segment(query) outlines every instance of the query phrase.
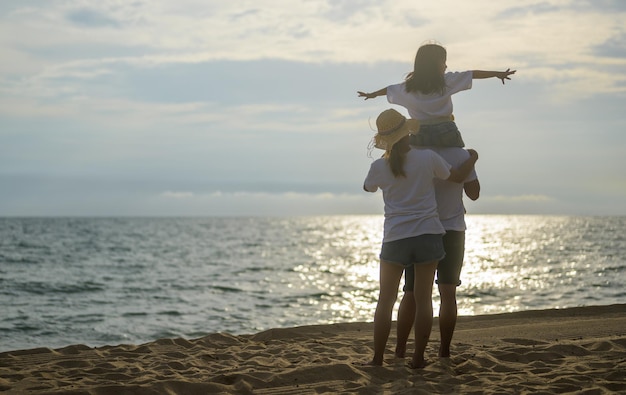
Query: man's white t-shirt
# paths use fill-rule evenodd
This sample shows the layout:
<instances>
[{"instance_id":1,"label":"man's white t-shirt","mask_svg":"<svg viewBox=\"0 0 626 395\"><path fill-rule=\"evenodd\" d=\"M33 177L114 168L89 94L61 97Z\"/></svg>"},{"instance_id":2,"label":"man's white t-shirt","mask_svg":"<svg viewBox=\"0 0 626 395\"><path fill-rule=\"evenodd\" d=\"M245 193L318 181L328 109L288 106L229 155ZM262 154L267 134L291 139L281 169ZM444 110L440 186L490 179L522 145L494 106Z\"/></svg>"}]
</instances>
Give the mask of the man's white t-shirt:
<instances>
[{"instance_id":1,"label":"man's white t-shirt","mask_svg":"<svg viewBox=\"0 0 626 395\"><path fill-rule=\"evenodd\" d=\"M438 208L439 218L445 230L462 231L466 231L466 225L464 220L465 214L465 208L463 202L463 184L477 179L477 175L475 169L473 169L463 183L458 183L436 179L434 180L436 199ZM464 149L456 147L427 147L438 154L452 166L457 168L467 160L470 156L468 152Z\"/></svg>"},{"instance_id":2,"label":"man's white t-shirt","mask_svg":"<svg viewBox=\"0 0 626 395\"><path fill-rule=\"evenodd\" d=\"M451 98L452 95L461 91L471 89L472 85L473 71L466 71L464 72L449 72L444 74L446 86L443 95L439 93L427 94L423 94L419 92L406 92L405 82L393 85L387 86L387 99L389 103L399 105L406 108L411 118L423 121L444 117L449 117L453 112L453 104Z\"/></svg>"},{"instance_id":3,"label":"man's white t-shirt","mask_svg":"<svg viewBox=\"0 0 626 395\"><path fill-rule=\"evenodd\" d=\"M383 194L385 219L383 242L387 242L427 234L442 234L446 232L439 219L434 186L434 178L447 179L450 174L450 165L432 150L412 148L407 152L404 167L406 177L394 177L389 165L384 158L377 159L372 163L364 184L365 191L375 192L380 188Z\"/></svg>"}]
</instances>

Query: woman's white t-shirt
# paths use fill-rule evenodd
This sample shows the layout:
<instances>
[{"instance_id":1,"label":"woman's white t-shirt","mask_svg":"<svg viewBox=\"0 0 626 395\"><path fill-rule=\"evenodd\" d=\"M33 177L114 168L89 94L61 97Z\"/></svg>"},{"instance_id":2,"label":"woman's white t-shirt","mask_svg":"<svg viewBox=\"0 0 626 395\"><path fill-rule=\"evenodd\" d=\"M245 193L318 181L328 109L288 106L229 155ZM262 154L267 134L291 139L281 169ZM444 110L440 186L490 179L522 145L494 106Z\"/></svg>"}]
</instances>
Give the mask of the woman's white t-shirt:
<instances>
[{"instance_id":1,"label":"woman's white t-shirt","mask_svg":"<svg viewBox=\"0 0 626 395\"><path fill-rule=\"evenodd\" d=\"M443 93L423 94L419 92L406 92L405 83L403 83L387 86L387 99L389 103L396 104L406 108L411 118L423 121L444 117L449 117L453 112L453 104L451 98L452 95L461 91L471 89L472 85L473 71L466 71L464 72L449 72L444 74L446 88Z\"/></svg>"},{"instance_id":2,"label":"woman's white t-shirt","mask_svg":"<svg viewBox=\"0 0 626 395\"><path fill-rule=\"evenodd\" d=\"M406 177L394 177L387 160L383 158L378 159L373 162L364 183L365 190L371 192L382 189L384 204L384 231L383 242L387 242L427 234L444 234L445 231L439 219L434 186L434 178L447 179L450 174L450 165L442 158L430 149L412 148L407 152L404 167Z\"/></svg>"}]
</instances>

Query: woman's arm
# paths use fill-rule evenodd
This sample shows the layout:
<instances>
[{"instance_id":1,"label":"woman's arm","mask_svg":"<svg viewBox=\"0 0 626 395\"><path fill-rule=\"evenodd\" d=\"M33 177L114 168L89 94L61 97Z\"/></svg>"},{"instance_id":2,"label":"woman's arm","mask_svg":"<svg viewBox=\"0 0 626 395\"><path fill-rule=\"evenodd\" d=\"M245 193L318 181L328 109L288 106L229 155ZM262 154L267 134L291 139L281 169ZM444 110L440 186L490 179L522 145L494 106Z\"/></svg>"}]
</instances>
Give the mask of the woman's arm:
<instances>
[{"instance_id":1,"label":"woman's arm","mask_svg":"<svg viewBox=\"0 0 626 395\"><path fill-rule=\"evenodd\" d=\"M386 87L371 93L367 93L359 91L356 93L358 93L358 97L365 97L365 100L375 98L379 96L382 96L387 94L387 89Z\"/></svg>"},{"instance_id":2,"label":"woman's arm","mask_svg":"<svg viewBox=\"0 0 626 395\"><path fill-rule=\"evenodd\" d=\"M505 79L510 80L509 75L515 74L516 70L511 71L510 68L503 72L497 71L492 71L474 70L472 71L473 75L473 79L484 79L496 77L501 80L504 85Z\"/></svg>"}]
</instances>

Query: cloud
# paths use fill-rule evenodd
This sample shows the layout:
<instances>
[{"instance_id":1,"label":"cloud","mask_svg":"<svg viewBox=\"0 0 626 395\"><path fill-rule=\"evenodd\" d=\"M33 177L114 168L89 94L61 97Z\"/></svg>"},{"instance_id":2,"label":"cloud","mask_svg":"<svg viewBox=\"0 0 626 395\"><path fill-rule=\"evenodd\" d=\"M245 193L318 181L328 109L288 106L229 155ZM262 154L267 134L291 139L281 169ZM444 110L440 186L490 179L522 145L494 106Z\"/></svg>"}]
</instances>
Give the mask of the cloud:
<instances>
[{"instance_id":1,"label":"cloud","mask_svg":"<svg viewBox=\"0 0 626 395\"><path fill-rule=\"evenodd\" d=\"M488 197L484 199L501 202L516 202L514 203L523 202L547 202L555 200L552 197L544 195L522 195L514 196L498 195Z\"/></svg>"},{"instance_id":2,"label":"cloud","mask_svg":"<svg viewBox=\"0 0 626 395\"><path fill-rule=\"evenodd\" d=\"M307 91L300 99L320 94L321 88L342 80L330 80L323 85L316 82L321 75L332 76L343 66L390 62L402 63L402 72L409 72L416 47L425 39L437 38L449 48L449 65L451 69L510 67L519 69L517 79L544 83L547 92L561 102L608 92L623 92L626 84L622 19L597 8L587 9L586 24L579 23L577 14L560 2L544 2L521 8L510 2L478 12L480 5L467 6L467 18L451 23L459 29L450 29L450 16L443 5L428 5L415 10L411 2L383 3L363 0L357 3L341 2L273 2L249 8L229 2L207 5L201 2L187 1L177 5L165 2L135 2L127 4L106 0L87 7L80 1L35 8L17 8L2 19L0 34L8 38L0 44L0 54L22 64L0 66L14 71L21 69L30 71L10 80L0 74L0 91L3 95L56 98L113 93L128 95L139 94L138 98L196 101L259 100L249 91L263 89L266 99L289 100L297 92ZM116 29L100 29L96 36L91 29L112 26ZM442 37L432 37L436 31L445 32ZM386 78L394 82L402 73ZM416 40L398 37L422 37Z\"/></svg>"},{"instance_id":3,"label":"cloud","mask_svg":"<svg viewBox=\"0 0 626 395\"><path fill-rule=\"evenodd\" d=\"M199 215L222 216L242 215L247 216L281 216L304 215L342 215L382 213L382 201L380 196L365 193L359 194L333 193L329 192L317 193L303 193L290 191L277 193L235 191L237 192L216 192L193 194L183 193L181 197L178 193L160 194L157 198L148 200L145 204L145 215L158 215L158 213L169 213L165 215ZM184 198L184 205L179 204L180 198Z\"/></svg>"},{"instance_id":4,"label":"cloud","mask_svg":"<svg viewBox=\"0 0 626 395\"><path fill-rule=\"evenodd\" d=\"M193 192L181 191L165 191L158 195L168 199L185 199L194 198L195 196Z\"/></svg>"},{"instance_id":5,"label":"cloud","mask_svg":"<svg viewBox=\"0 0 626 395\"><path fill-rule=\"evenodd\" d=\"M337 0L333 1L327 2L325 11L323 14L328 20L336 22L346 22L346 21L354 18L359 15L366 15L371 11L381 12L380 6L382 2L373 0Z\"/></svg>"},{"instance_id":6,"label":"cloud","mask_svg":"<svg viewBox=\"0 0 626 395\"><path fill-rule=\"evenodd\" d=\"M621 32L609 38L604 42L597 45L593 47L593 53L599 56L611 58L614 58L618 60L622 60L626 59L626 32Z\"/></svg>"},{"instance_id":7,"label":"cloud","mask_svg":"<svg viewBox=\"0 0 626 395\"><path fill-rule=\"evenodd\" d=\"M544 1L538 3L522 6L518 6L506 8L498 13L497 18L504 18L517 19L523 17L532 17L536 15L545 14L551 14L555 13L562 12L564 8L563 6Z\"/></svg>"},{"instance_id":8,"label":"cloud","mask_svg":"<svg viewBox=\"0 0 626 395\"><path fill-rule=\"evenodd\" d=\"M573 9L581 11L586 11L593 10L603 12L609 14L613 14L616 12L626 12L626 3L621 0L585 0L577 2L571 2L570 7Z\"/></svg>"},{"instance_id":9,"label":"cloud","mask_svg":"<svg viewBox=\"0 0 626 395\"><path fill-rule=\"evenodd\" d=\"M146 199L166 211L188 212L186 203L207 214L214 203L233 211L238 205L251 212L255 203L273 213L272 203L296 209L300 201L318 208L336 201L351 210L347 193L356 195L369 162L366 146L373 134L367 122L390 105L382 98L365 102L356 97L356 90L373 90L400 81L411 68L415 51L425 39L438 39L448 48L450 70L517 68L519 73L504 87L495 80L475 82L473 90L455 97L455 109L466 141L480 150L486 192L482 210L574 210L593 198L609 207L623 200L623 187L616 187L624 149L623 103L626 96L626 63L623 1L533 1L525 8L514 0L463 2L452 0L416 4L411 0L356 1L262 0L252 3L193 0L169 1L71 0L60 2L30 0L0 3L0 58L12 60L0 65L0 175L24 180L16 188L38 213L35 196L59 198L38 203L56 213L89 206L97 212L147 212ZM0 201L1 207L27 207L18 200ZM380 213L381 199L365 198L377 203L373 210ZM115 195L107 195L101 185L109 185ZM615 195L601 195L598 191L615 191ZM108 184L106 178L127 181ZM84 191L98 191L102 198Z\"/></svg>"},{"instance_id":10,"label":"cloud","mask_svg":"<svg viewBox=\"0 0 626 395\"><path fill-rule=\"evenodd\" d=\"M93 9L84 8L80 9L73 10L67 14L67 19L73 23L81 26L92 27L117 27L120 25L117 20L103 13Z\"/></svg>"}]
</instances>

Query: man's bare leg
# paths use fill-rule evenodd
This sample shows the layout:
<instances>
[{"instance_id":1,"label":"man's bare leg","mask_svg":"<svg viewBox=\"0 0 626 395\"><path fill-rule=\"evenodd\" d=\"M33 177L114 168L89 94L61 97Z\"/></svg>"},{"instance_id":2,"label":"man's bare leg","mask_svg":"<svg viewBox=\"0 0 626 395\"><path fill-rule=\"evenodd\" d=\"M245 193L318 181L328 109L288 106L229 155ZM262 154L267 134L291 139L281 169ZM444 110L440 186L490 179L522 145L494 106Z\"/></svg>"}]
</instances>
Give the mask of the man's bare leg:
<instances>
[{"instance_id":1,"label":"man's bare leg","mask_svg":"<svg viewBox=\"0 0 626 395\"><path fill-rule=\"evenodd\" d=\"M439 322L441 342L439 352L439 357L450 357L450 347L455 328L457 317L456 289L456 285L450 284L438 284L441 301L439 316Z\"/></svg>"},{"instance_id":2,"label":"man's bare leg","mask_svg":"<svg viewBox=\"0 0 626 395\"><path fill-rule=\"evenodd\" d=\"M415 328L415 349L410 366L415 369L425 367L426 363L424 357L424 352L430 336L433 320L432 295L432 290L437 261L434 261L427 264L415 265L415 281L414 292L416 307Z\"/></svg>"},{"instance_id":3,"label":"man's bare leg","mask_svg":"<svg viewBox=\"0 0 626 395\"><path fill-rule=\"evenodd\" d=\"M407 342L415 320L415 304L414 293L411 291L406 291L400 303L398 311L397 322L397 340L395 352L396 357L400 358L404 358L406 354L406 350Z\"/></svg>"}]
</instances>

